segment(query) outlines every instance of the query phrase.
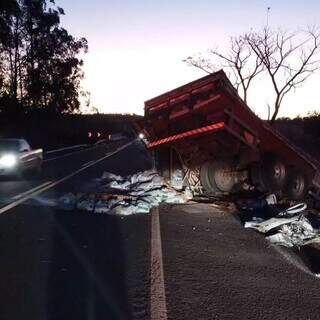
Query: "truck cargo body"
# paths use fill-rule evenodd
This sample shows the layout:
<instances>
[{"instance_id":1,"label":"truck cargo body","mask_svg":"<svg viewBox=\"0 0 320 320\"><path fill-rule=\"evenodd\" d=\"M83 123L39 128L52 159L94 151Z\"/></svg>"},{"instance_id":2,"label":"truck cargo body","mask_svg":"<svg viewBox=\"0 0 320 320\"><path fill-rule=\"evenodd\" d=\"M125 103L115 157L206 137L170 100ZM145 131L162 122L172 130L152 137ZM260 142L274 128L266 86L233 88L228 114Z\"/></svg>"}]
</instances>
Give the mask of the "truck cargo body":
<instances>
[{"instance_id":1,"label":"truck cargo body","mask_svg":"<svg viewBox=\"0 0 320 320\"><path fill-rule=\"evenodd\" d=\"M262 120L252 112L239 96L223 71L215 73L190 83L145 102L145 114L142 126L148 141L147 147L151 150L156 150L159 166L169 175L177 166L184 170L186 183L207 193L230 193L244 184L253 186L262 191L278 192L283 195L296 199L304 197L309 190L316 194L320 188L319 166L318 162L292 144L266 121Z\"/></svg>"}]
</instances>

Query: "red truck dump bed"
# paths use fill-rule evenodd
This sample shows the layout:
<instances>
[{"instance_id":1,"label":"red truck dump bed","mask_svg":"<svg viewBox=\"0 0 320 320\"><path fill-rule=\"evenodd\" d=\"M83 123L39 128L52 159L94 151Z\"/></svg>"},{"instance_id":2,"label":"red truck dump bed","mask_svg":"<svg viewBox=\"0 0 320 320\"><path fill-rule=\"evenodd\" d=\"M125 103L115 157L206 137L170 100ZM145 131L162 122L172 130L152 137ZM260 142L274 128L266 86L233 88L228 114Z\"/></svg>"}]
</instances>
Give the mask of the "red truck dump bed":
<instances>
[{"instance_id":1,"label":"red truck dump bed","mask_svg":"<svg viewBox=\"0 0 320 320\"><path fill-rule=\"evenodd\" d=\"M213 184L216 191L216 181L213 181L212 174L216 175L217 171L211 171L217 166L211 163L218 161L226 163L232 163L232 169L223 169L225 177L227 171L239 172L247 169L254 183L262 184L265 189L275 189L275 185L280 189L285 189L289 180L297 180L297 176L300 176L300 188L301 190L301 176L303 176L304 189L320 189L319 167L317 161L296 147L265 121L261 120L243 101L222 70L192 82L166 93L145 102L145 114L143 124L143 130L149 141L147 148L161 150L160 153L175 151L178 155L185 170L190 171L198 170L199 179L211 190L208 184ZM282 180L274 180L275 183L269 183L267 178L268 174L280 175ZM269 166L274 166L273 170ZM295 173L290 176L290 172Z\"/></svg>"}]
</instances>

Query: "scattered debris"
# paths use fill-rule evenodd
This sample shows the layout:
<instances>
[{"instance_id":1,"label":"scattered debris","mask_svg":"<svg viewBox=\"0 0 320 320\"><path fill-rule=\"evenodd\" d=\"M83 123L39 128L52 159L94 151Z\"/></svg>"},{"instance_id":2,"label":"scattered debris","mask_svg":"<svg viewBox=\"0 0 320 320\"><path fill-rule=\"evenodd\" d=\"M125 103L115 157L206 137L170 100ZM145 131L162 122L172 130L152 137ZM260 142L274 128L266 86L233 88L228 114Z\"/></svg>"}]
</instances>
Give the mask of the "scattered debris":
<instances>
[{"instance_id":1,"label":"scattered debris","mask_svg":"<svg viewBox=\"0 0 320 320\"><path fill-rule=\"evenodd\" d=\"M182 170L177 169L172 173L171 178L170 184L173 188L177 190L181 190L183 189L184 179L184 174Z\"/></svg>"},{"instance_id":2,"label":"scattered debris","mask_svg":"<svg viewBox=\"0 0 320 320\"><path fill-rule=\"evenodd\" d=\"M302 212L306 210L307 209L307 205L305 203L301 203L289 208L282 211L278 214L278 217L290 217Z\"/></svg>"},{"instance_id":3,"label":"scattered debris","mask_svg":"<svg viewBox=\"0 0 320 320\"><path fill-rule=\"evenodd\" d=\"M307 210L307 206L304 202L282 211L275 217L265 220L261 218L253 218L252 221L245 222L245 228L251 228L257 230L262 233L266 234L266 239L275 244L287 247L299 247L314 243L320 243L320 231L319 227L320 221L319 217L313 213Z\"/></svg>"},{"instance_id":4,"label":"scattered debris","mask_svg":"<svg viewBox=\"0 0 320 320\"><path fill-rule=\"evenodd\" d=\"M88 211L94 213L110 213L122 215L129 215L137 213L148 213L153 206L157 206L160 202L173 203L184 203L193 198L192 192L187 188L183 189L183 177L182 173L174 172L173 176L175 188L167 185L162 177L154 170L149 170L137 173L130 176L123 177L112 173L106 172L96 182L99 184L96 186L97 192L82 193L77 195L69 193L60 198L58 202L61 208L68 210L77 209Z\"/></svg>"},{"instance_id":5,"label":"scattered debris","mask_svg":"<svg viewBox=\"0 0 320 320\"><path fill-rule=\"evenodd\" d=\"M238 207L242 210L248 210L252 211L253 210L262 209L266 207L276 205L277 203L277 198L275 194L271 194L264 197L256 198L252 199L238 200L237 203Z\"/></svg>"},{"instance_id":6,"label":"scattered debris","mask_svg":"<svg viewBox=\"0 0 320 320\"><path fill-rule=\"evenodd\" d=\"M67 210L72 210L75 206L76 200L77 202L77 197L75 194L71 193L67 193L58 199L58 204L60 208Z\"/></svg>"}]
</instances>

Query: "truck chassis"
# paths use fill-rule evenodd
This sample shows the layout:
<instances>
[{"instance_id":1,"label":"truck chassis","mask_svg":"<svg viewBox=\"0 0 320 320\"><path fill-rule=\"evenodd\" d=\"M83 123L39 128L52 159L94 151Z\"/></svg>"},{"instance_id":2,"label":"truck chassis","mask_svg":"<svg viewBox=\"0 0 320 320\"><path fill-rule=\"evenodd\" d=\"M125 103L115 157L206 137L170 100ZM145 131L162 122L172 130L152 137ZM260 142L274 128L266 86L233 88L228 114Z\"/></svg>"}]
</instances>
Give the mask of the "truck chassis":
<instances>
[{"instance_id":1,"label":"truck chassis","mask_svg":"<svg viewBox=\"0 0 320 320\"><path fill-rule=\"evenodd\" d=\"M145 116L139 126L148 140L147 148L155 151L158 168L169 181L173 172L179 167L184 173L184 182L196 193L200 194L225 195L240 189L249 189L253 187L263 192L275 192L282 196L295 200L303 199L308 193L316 198L320 197L320 182L319 163L307 154L295 146L277 131L267 122L255 115L239 96L222 70L161 95L145 102Z\"/></svg>"}]
</instances>

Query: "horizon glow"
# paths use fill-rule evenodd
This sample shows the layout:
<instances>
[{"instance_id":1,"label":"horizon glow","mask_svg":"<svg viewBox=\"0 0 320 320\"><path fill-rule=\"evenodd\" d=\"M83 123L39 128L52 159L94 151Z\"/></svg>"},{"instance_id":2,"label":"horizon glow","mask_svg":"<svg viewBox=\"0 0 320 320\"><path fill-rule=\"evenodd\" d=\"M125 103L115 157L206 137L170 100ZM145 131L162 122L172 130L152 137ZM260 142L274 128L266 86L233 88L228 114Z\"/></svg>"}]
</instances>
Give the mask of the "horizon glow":
<instances>
[{"instance_id":1,"label":"horizon glow","mask_svg":"<svg viewBox=\"0 0 320 320\"><path fill-rule=\"evenodd\" d=\"M206 75L198 69L187 66L182 60L199 52L204 52L215 44L224 47L229 37L252 30L260 30L267 22L267 7L271 7L269 18L269 25L290 30L294 30L316 24L320 19L320 3L314 0L304 1L249 0L221 2L217 3L207 0L192 1L188 0L164 1L159 2L144 0L134 2L129 0L118 1L112 0L107 2L96 0L86 1L56 0L56 4L64 8L66 15L61 18L62 25L74 36L87 38L89 45L89 52L84 58L85 77L82 83L84 89L90 91L92 105L102 113L130 113L143 114L144 101L162 93ZM284 100L279 116L288 116L305 115L309 111L320 110L320 92L318 88L320 81L319 73L310 78L302 87L290 93ZM272 91L269 83L262 80L256 82L249 93L249 106L260 116L265 118L267 114L267 103L272 104Z\"/></svg>"}]
</instances>

